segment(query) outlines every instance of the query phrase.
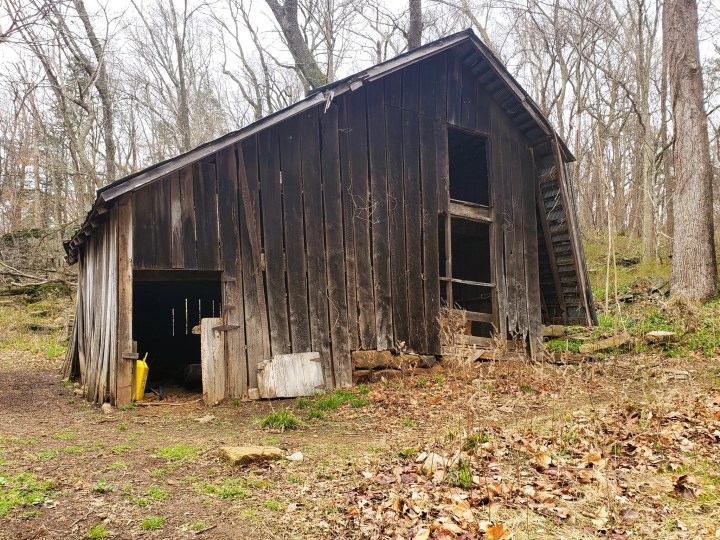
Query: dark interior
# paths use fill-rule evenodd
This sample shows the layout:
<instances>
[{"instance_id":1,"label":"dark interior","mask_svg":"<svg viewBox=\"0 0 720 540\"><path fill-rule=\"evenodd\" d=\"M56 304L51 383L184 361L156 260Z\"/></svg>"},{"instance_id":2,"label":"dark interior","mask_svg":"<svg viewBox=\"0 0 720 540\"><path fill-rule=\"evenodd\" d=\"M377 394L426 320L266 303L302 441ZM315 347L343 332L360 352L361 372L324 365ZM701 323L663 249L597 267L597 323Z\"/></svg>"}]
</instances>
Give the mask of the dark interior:
<instances>
[{"instance_id":1,"label":"dark interior","mask_svg":"<svg viewBox=\"0 0 720 540\"><path fill-rule=\"evenodd\" d=\"M452 244L452 278L485 283L490 283L491 279L489 229L489 224L465 219L452 218L451 240Z\"/></svg>"},{"instance_id":2,"label":"dark interior","mask_svg":"<svg viewBox=\"0 0 720 540\"><path fill-rule=\"evenodd\" d=\"M442 216L439 222L439 251L440 277L473 282L490 284L492 280L491 265L490 242L489 236L490 228L489 224L455 217L451 218L451 246L446 246L445 236L446 218ZM455 282L441 283L441 298L447 300L448 287L452 287L453 307L479 313L492 313L492 287ZM447 258L450 253L452 262L451 269L451 276L447 276L446 266Z\"/></svg>"},{"instance_id":3,"label":"dark interior","mask_svg":"<svg viewBox=\"0 0 720 540\"><path fill-rule=\"evenodd\" d=\"M193 364L199 366L201 360L200 345L200 335L192 333L193 327L199 325L201 318L221 316L221 289L219 272L168 271L164 272L136 272L133 285L133 339L137 342L140 359L148 352L147 360L149 368L146 392L161 385L166 386L184 385L189 388L199 389L199 371L197 367L189 377L186 367Z\"/></svg>"},{"instance_id":4,"label":"dark interior","mask_svg":"<svg viewBox=\"0 0 720 540\"><path fill-rule=\"evenodd\" d=\"M489 207L489 189L487 147L487 141L486 137L455 128L448 127L449 174L449 190L451 199Z\"/></svg>"}]
</instances>

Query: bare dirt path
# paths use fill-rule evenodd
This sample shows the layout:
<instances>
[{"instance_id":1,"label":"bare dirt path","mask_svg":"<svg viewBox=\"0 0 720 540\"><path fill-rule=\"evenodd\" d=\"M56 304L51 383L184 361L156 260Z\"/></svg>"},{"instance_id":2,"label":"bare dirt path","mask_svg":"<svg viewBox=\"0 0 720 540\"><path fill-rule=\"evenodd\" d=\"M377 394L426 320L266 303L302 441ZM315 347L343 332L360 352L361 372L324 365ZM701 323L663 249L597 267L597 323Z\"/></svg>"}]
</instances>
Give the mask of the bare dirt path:
<instances>
[{"instance_id":1,"label":"bare dirt path","mask_svg":"<svg viewBox=\"0 0 720 540\"><path fill-rule=\"evenodd\" d=\"M506 538L500 525L515 538L709 538L718 524L720 501L720 402L718 361L631 356L583 366L535 366L525 362L491 362L477 365L465 378L453 378L440 369L423 376L408 375L354 392L354 401L308 416L318 403L287 401L231 403L209 409L197 403L180 406L138 407L106 414L75 397L72 386L61 381L56 365L28 352L0 352L0 539L137 538L273 539L278 538ZM301 450L305 459L234 468L219 459L217 447L226 444L274 445L288 454ZM288 406L302 421L300 428L279 433L260 427L263 416ZM420 474L423 454L434 450L446 459L461 455L461 460L438 473ZM208 413L216 417L206 424L197 421ZM677 479L684 474L690 477L685 489Z\"/></svg>"}]
</instances>

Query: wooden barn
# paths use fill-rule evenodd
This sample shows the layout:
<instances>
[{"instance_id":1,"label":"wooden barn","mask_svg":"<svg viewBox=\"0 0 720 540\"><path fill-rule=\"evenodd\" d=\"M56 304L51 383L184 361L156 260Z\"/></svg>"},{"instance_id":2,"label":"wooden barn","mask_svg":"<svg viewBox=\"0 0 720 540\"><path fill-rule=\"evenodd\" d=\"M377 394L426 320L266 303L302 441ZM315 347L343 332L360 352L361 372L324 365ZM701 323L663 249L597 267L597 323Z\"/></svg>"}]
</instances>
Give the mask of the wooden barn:
<instances>
[{"instance_id":1,"label":"wooden barn","mask_svg":"<svg viewBox=\"0 0 720 540\"><path fill-rule=\"evenodd\" d=\"M595 317L566 164L575 159L541 112L492 52L469 29L429 44L310 93L305 99L246 127L102 187L81 229L65 245L68 263L78 263L78 292L74 336L68 355L67 373L80 378L89 401L125 404L132 400L135 359L149 353L150 379L190 376L193 369L202 371L203 396L211 404L228 397L294 396L321 388L351 386L354 350L386 350L441 355L438 315L443 304L467 311L465 342L485 346L494 338L523 337L532 356L540 355L543 324L593 324Z\"/></svg>"}]
</instances>

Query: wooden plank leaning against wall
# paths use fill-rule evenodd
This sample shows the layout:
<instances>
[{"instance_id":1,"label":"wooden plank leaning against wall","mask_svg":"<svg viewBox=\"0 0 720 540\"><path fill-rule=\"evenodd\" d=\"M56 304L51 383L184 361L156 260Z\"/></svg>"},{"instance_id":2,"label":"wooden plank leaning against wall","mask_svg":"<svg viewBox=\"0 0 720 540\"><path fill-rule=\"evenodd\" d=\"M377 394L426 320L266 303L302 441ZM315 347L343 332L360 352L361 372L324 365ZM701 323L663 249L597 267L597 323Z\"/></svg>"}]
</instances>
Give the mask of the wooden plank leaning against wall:
<instances>
[{"instance_id":1,"label":"wooden plank leaning against wall","mask_svg":"<svg viewBox=\"0 0 720 540\"><path fill-rule=\"evenodd\" d=\"M132 396L132 390L134 378L134 367L132 329L133 292L133 218L132 214L133 208L131 196L127 195L116 206L118 215L118 298L117 341L117 352L115 361L117 366L115 401L115 405L120 406L131 404Z\"/></svg>"}]
</instances>

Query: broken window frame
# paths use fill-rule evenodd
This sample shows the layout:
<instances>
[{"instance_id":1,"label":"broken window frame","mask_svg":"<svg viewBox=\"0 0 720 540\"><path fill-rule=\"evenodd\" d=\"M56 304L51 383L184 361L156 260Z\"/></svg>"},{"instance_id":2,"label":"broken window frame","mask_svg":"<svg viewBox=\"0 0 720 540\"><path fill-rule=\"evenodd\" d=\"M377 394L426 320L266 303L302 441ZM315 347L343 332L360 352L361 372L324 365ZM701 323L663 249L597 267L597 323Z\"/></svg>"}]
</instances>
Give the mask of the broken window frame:
<instances>
[{"instance_id":1,"label":"broken window frame","mask_svg":"<svg viewBox=\"0 0 720 540\"><path fill-rule=\"evenodd\" d=\"M460 314L464 312L467 321L483 323L492 325L494 332L499 326L499 317L495 257L496 253L495 230L496 225L493 204L493 184L490 172L491 140L486 135L467 130L463 130L471 134L485 139L488 192L489 205L485 206L474 202L461 201L449 198L452 178L448 176L448 198L449 202L447 211L441 213L441 217L444 221L444 244L445 272L439 278L441 285L445 285L445 297L447 305L451 310L451 314ZM483 282L453 278L452 269L452 226L453 220L463 220L479 222L488 225L489 244L488 255L490 259L490 282ZM456 308L453 297L453 283L488 288L491 292L491 313L483 313ZM462 339L465 343L485 346L490 345L492 339L473 335L462 335ZM450 129L456 130L461 129L455 126L448 125L448 138Z\"/></svg>"}]
</instances>

